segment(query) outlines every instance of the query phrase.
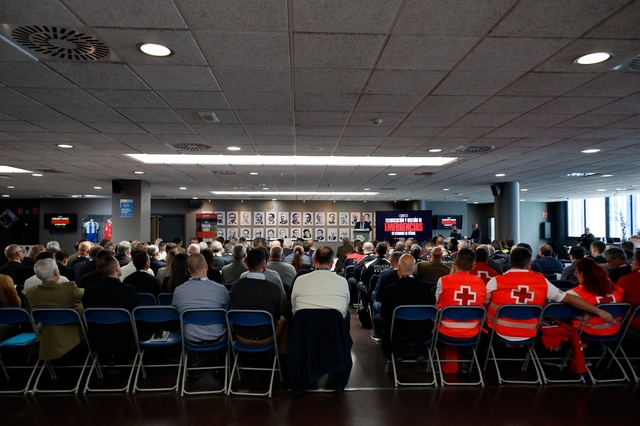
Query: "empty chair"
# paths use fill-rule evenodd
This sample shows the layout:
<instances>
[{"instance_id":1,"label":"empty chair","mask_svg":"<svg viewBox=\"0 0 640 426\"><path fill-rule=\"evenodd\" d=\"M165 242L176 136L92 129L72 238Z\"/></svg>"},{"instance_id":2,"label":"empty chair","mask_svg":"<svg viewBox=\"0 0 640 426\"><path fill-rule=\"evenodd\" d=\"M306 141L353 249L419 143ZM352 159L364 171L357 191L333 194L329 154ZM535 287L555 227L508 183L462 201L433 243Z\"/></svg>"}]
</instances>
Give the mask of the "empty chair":
<instances>
[{"instance_id":1,"label":"empty chair","mask_svg":"<svg viewBox=\"0 0 640 426\"><path fill-rule=\"evenodd\" d=\"M640 361L640 357L628 357L622 346L626 339L628 341L640 342L640 338L637 333L630 333L629 331L632 325L633 320L636 320L640 318L640 306L639 304L628 319L627 323L620 337L620 339L614 351L614 355L618 360L618 353L620 353L627 364L631 372L636 383L640 383L640 378L636 372L637 364L635 368L631 361ZM613 360L613 358L609 363L609 367Z\"/></svg>"},{"instance_id":2,"label":"empty chair","mask_svg":"<svg viewBox=\"0 0 640 426\"><path fill-rule=\"evenodd\" d=\"M5 351L15 349L34 348L37 342L37 337L34 331L35 327L28 313L25 309L13 307L0 308L0 324L20 325L25 327L20 333L0 342L0 365L7 381L11 380L7 370L12 369L26 368L32 371L23 389L15 390L10 390L0 391L0 394L5 394L18 393L27 394L36 369L34 366L25 365L15 366L6 366L2 360L2 356Z\"/></svg>"},{"instance_id":3,"label":"empty chair","mask_svg":"<svg viewBox=\"0 0 640 426\"><path fill-rule=\"evenodd\" d=\"M221 324L226 326L226 311L223 309L187 309L181 313L181 330L183 350L182 355L182 361L183 369L182 373L181 396L192 394L226 393L228 382L229 352L229 340L226 333L217 341L207 344L198 344L187 340L184 328L185 325L192 325L203 326L217 324ZM222 369L224 374L224 386L218 390L192 391L187 391L186 388L187 375L190 370L208 370L206 369L215 370ZM188 367L187 359L189 351L199 352L199 353L219 351L224 349L224 365L208 367L204 366L198 367Z\"/></svg>"},{"instance_id":4,"label":"empty chair","mask_svg":"<svg viewBox=\"0 0 640 426\"><path fill-rule=\"evenodd\" d=\"M33 323L40 323L44 326L77 326L83 336L87 336L85 325L78 311L71 308L34 308L31 312L31 316ZM80 369L79 376L75 386L70 389L38 389L38 385L43 371L47 367L53 380L57 379L52 363L48 360L38 360L34 368L38 369L41 361L43 361L33 387L33 393L51 393L62 392L78 394L81 382L88 363L93 355L89 347L88 352L85 358L83 365L77 365L58 367L59 368L76 368ZM35 328L36 334L40 336L37 328ZM88 346L85 340L81 344Z\"/></svg>"},{"instance_id":5,"label":"empty chair","mask_svg":"<svg viewBox=\"0 0 640 426\"><path fill-rule=\"evenodd\" d=\"M140 306L153 306L157 304L156 299L154 295L150 293L139 293Z\"/></svg>"},{"instance_id":6,"label":"empty chair","mask_svg":"<svg viewBox=\"0 0 640 426\"><path fill-rule=\"evenodd\" d=\"M435 336L435 342L433 348L436 358L436 363L441 379L441 385L479 385L484 386L484 382L477 354L477 349L482 333L482 327L484 322L486 311L484 307L476 306L447 306L441 310L436 323ZM447 382L444 377L442 363L470 363L470 372L473 368L473 364L477 367L479 378L478 382ZM470 359L442 360L440 358L437 345L438 343L459 348L470 348L472 355ZM451 338L441 331L448 327L458 329L462 328L470 331L471 337L459 338Z\"/></svg>"},{"instance_id":7,"label":"empty chair","mask_svg":"<svg viewBox=\"0 0 640 426\"><path fill-rule=\"evenodd\" d=\"M504 305L498 308L494 321L494 325L509 324L510 327L523 328L531 338L524 337L517 339L510 339L502 336L496 333L496 326L491 330L488 345L488 350L483 369L486 369L488 361L493 359L500 384L507 383L536 384L543 384L533 346L540 323L543 307L536 305L528 305L516 304L514 305ZM536 376L536 380L510 380L504 379L500 371L499 362L522 362L521 371L527 371L530 364L533 365ZM504 350L511 351L515 351L515 347L526 348L526 355L524 358L504 357L497 358L494 346L497 343L510 346Z\"/></svg>"},{"instance_id":8,"label":"empty chair","mask_svg":"<svg viewBox=\"0 0 640 426\"><path fill-rule=\"evenodd\" d=\"M90 381L95 370L99 378L102 378L101 367L99 363L99 357L101 353L126 348L130 344L134 344L134 330L135 325L130 311L122 308L88 308L83 311L83 315L89 333L88 336L90 342L96 342L90 346L94 353L93 361L87 377L83 393L92 392L117 392L122 391L129 393L132 379L137 363L138 353L136 351L133 361L129 364L120 364L110 365L109 368L114 368L125 367L129 369L128 378L125 386L118 388L90 388Z\"/></svg>"},{"instance_id":9,"label":"empty chair","mask_svg":"<svg viewBox=\"0 0 640 426\"><path fill-rule=\"evenodd\" d=\"M173 297L173 293L160 293L157 298L157 304L163 306L172 306Z\"/></svg>"},{"instance_id":10,"label":"empty chair","mask_svg":"<svg viewBox=\"0 0 640 426\"><path fill-rule=\"evenodd\" d=\"M182 365L181 360L176 364L164 364L144 365L144 354L147 349L165 347L181 344L181 333L174 331L164 331L161 336L155 337L148 339L140 336L138 322L150 323L160 325L173 321L179 320L179 314L175 307L169 306L139 306L133 310L133 315L136 325L134 328L134 332L137 349L137 366L133 389L133 394L137 391L168 391L173 390L178 393L180 374ZM171 387L143 387L139 386L139 378L141 370L144 378L148 377L145 370L158 367L178 367L176 378L175 385Z\"/></svg>"},{"instance_id":11,"label":"empty chair","mask_svg":"<svg viewBox=\"0 0 640 426\"><path fill-rule=\"evenodd\" d=\"M435 321L438 313L437 308L432 305L402 305L394 308L390 331L390 342L392 347L391 358L391 362L393 370L395 386L402 385L416 386L421 385L437 385L432 355L432 349L433 335L430 330L423 330L415 334L408 334L400 329L400 322L422 322L430 320ZM415 359L396 359L396 353L401 344L407 344L414 348L423 347L428 359L425 373L433 372L433 379L425 382L401 382L398 378L396 363L414 363L421 361L417 355Z\"/></svg>"},{"instance_id":12,"label":"empty chair","mask_svg":"<svg viewBox=\"0 0 640 426\"><path fill-rule=\"evenodd\" d=\"M273 383L276 371L279 373L280 379L282 382L282 376L276 338L277 338L275 326L272 315L269 312L261 310L229 310L227 314L228 335L231 336L234 361L230 375L230 379L227 391L227 395L232 394L244 395L265 396L271 397L272 393ZM240 370L272 371L268 390L264 393L258 392L247 392L233 391L233 376L236 370L238 370L238 380L240 380ZM239 342L233 332L233 328L235 324L245 327L254 327L266 325L270 325L272 329L272 341L263 345L246 345ZM271 368L241 366L238 362L241 354L253 354L258 353L271 352L273 349L274 357Z\"/></svg>"}]
</instances>

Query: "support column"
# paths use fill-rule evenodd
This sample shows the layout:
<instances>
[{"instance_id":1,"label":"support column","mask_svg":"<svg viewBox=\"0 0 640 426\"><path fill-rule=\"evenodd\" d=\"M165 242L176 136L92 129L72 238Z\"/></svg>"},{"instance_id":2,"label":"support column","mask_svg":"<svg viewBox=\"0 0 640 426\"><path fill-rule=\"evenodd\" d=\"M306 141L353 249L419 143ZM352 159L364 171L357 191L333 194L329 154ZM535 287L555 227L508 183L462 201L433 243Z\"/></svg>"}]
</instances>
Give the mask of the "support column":
<instances>
[{"instance_id":1,"label":"support column","mask_svg":"<svg viewBox=\"0 0 640 426\"><path fill-rule=\"evenodd\" d=\"M516 243L520 241L520 212L519 203L520 191L519 182L503 182L491 186L494 197L496 227L496 239L503 241L509 237L513 237Z\"/></svg>"},{"instance_id":2,"label":"support column","mask_svg":"<svg viewBox=\"0 0 640 426\"><path fill-rule=\"evenodd\" d=\"M113 185L114 191L117 187L121 192L112 194L112 224L113 228L112 239L116 244L121 241L126 240L150 241L150 202L151 198L150 191L151 187L149 182L140 180L114 180Z\"/></svg>"}]
</instances>

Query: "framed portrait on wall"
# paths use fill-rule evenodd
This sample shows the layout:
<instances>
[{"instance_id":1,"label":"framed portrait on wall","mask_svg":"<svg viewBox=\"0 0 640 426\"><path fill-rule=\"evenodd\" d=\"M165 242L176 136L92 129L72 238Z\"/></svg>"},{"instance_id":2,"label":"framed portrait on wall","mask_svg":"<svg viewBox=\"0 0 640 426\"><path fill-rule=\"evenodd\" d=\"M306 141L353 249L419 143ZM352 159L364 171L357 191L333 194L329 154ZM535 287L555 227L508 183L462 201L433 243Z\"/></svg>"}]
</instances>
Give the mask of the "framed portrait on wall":
<instances>
[{"instance_id":1,"label":"framed portrait on wall","mask_svg":"<svg viewBox=\"0 0 640 426\"><path fill-rule=\"evenodd\" d=\"M339 226L349 226L349 213L347 212L340 212L338 213L339 217Z\"/></svg>"},{"instance_id":2,"label":"framed portrait on wall","mask_svg":"<svg viewBox=\"0 0 640 426\"><path fill-rule=\"evenodd\" d=\"M236 211L230 211L228 212L227 213L227 225L230 226L238 226L239 222L238 221L238 212Z\"/></svg>"},{"instance_id":3,"label":"framed portrait on wall","mask_svg":"<svg viewBox=\"0 0 640 426\"><path fill-rule=\"evenodd\" d=\"M290 229L291 233L291 239L296 239L301 238L301 229L299 228L292 228Z\"/></svg>"},{"instance_id":4,"label":"framed portrait on wall","mask_svg":"<svg viewBox=\"0 0 640 426\"><path fill-rule=\"evenodd\" d=\"M281 226L285 226L289 225L289 212L279 212L278 215L278 225Z\"/></svg>"},{"instance_id":5,"label":"framed portrait on wall","mask_svg":"<svg viewBox=\"0 0 640 426\"><path fill-rule=\"evenodd\" d=\"M291 225L294 226L300 226L302 222L302 217L301 212L291 212Z\"/></svg>"},{"instance_id":6,"label":"framed portrait on wall","mask_svg":"<svg viewBox=\"0 0 640 426\"><path fill-rule=\"evenodd\" d=\"M264 228L253 228L253 238L264 238L265 232Z\"/></svg>"},{"instance_id":7,"label":"framed portrait on wall","mask_svg":"<svg viewBox=\"0 0 640 426\"><path fill-rule=\"evenodd\" d=\"M364 221L366 222L370 222L373 227L374 223L374 220L373 213L371 212L364 212L360 213L364 216Z\"/></svg>"},{"instance_id":8,"label":"framed portrait on wall","mask_svg":"<svg viewBox=\"0 0 640 426\"><path fill-rule=\"evenodd\" d=\"M252 239L252 232L251 228L241 228L241 233L240 237L242 237L248 240L251 239Z\"/></svg>"},{"instance_id":9,"label":"framed portrait on wall","mask_svg":"<svg viewBox=\"0 0 640 426\"><path fill-rule=\"evenodd\" d=\"M264 218L265 213L263 212L255 212L253 213L254 217L254 221L253 222L254 226L264 226L265 224Z\"/></svg>"},{"instance_id":10,"label":"framed portrait on wall","mask_svg":"<svg viewBox=\"0 0 640 426\"><path fill-rule=\"evenodd\" d=\"M236 240L239 236L238 235L238 228L227 228L227 238L230 239L236 238Z\"/></svg>"},{"instance_id":11,"label":"framed portrait on wall","mask_svg":"<svg viewBox=\"0 0 640 426\"><path fill-rule=\"evenodd\" d=\"M279 228L278 231L278 238L280 238L285 239L290 237L288 237L289 233L289 229L285 227L286 228Z\"/></svg>"},{"instance_id":12,"label":"framed portrait on wall","mask_svg":"<svg viewBox=\"0 0 640 426\"><path fill-rule=\"evenodd\" d=\"M327 235L326 237L328 242L337 242L338 240L338 228L327 228Z\"/></svg>"},{"instance_id":13,"label":"framed portrait on wall","mask_svg":"<svg viewBox=\"0 0 640 426\"><path fill-rule=\"evenodd\" d=\"M326 239L326 232L325 228L315 228L315 235L314 240L320 242L324 242Z\"/></svg>"},{"instance_id":14,"label":"framed portrait on wall","mask_svg":"<svg viewBox=\"0 0 640 426\"><path fill-rule=\"evenodd\" d=\"M327 226L336 226L338 225L337 212L328 212L326 222Z\"/></svg>"},{"instance_id":15,"label":"framed portrait on wall","mask_svg":"<svg viewBox=\"0 0 640 426\"><path fill-rule=\"evenodd\" d=\"M214 215L215 213L217 217L217 225L218 227L227 225L226 224L225 220L226 218L226 216L224 211L214 211Z\"/></svg>"},{"instance_id":16,"label":"framed portrait on wall","mask_svg":"<svg viewBox=\"0 0 640 426\"><path fill-rule=\"evenodd\" d=\"M276 238L277 231L276 228L267 228L266 231L266 236L267 240L275 240Z\"/></svg>"},{"instance_id":17,"label":"framed portrait on wall","mask_svg":"<svg viewBox=\"0 0 640 426\"><path fill-rule=\"evenodd\" d=\"M217 236L218 238L221 237L225 239L226 239L226 228L217 228Z\"/></svg>"},{"instance_id":18,"label":"framed portrait on wall","mask_svg":"<svg viewBox=\"0 0 640 426\"><path fill-rule=\"evenodd\" d=\"M354 225L355 223L359 221L360 212L351 212L350 215L351 218L350 225Z\"/></svg>"},{"instance_id":19,"label":"framed portrait on wall","mask_svg":"<svg viewBox=\"0 0 640 426\"><path fill-rule=\"evenodd\" d=\"M325 224L325 212L315 212L314 217L314 222L315 226L324 226Z\"/></svg>"},{"instance_id":20,"label":"framed portrait on wall","mask_svg":"<svg viewBox=\"0 0 640 426\"><path fill-rule=\"evenodd\" d=\"M240 220L240 225L243 226L251 226L252 222L251 221L251 212L247 211L242 211L244 212L240 212L241 217Z\"/></svg>"},{"instance_id":21,"label":"framed portrait on wall","mask_svg":"<svg viewBox=\"0 0 640 426\"><path fill-rule=\"evenodd\" d=\"M313 226L314 221L313 217L313 213L309 212L305 212L303 215L303 225L306 226Z\"/></svg>"},{"instance_id":22,"label":"framed portrait on wall","mask_svg":"<svg viewBox=\"0 0 640 426\"><path fill-rule=\"evenodd\" d=\"M339 238L341 239L345 237L351 238L350 234L351 230L350 228L340 228L339 233Z\"/></svg>"},{"instance_id":23,"label":"framed portrait on wall","mask_svg":"<svg viewBox=\"0 0 640 426\"><path fill-rule=\"evenodd\" d=\"M311 239L312 237L312 228L303 228L302 232L303 234L302 238L305 239Z\"/></svg>"},{"instance_id":24,"label":"framed portrait on wall","mask_svg":"<svg viewBox=\"0 0 640 426\"><path fill-rule=\"evenodd\" d=\"M275 226L277 225L276 214L275 212L267 212L266 215L266 225L269 226Z\"/></svg>"}]
</instances>

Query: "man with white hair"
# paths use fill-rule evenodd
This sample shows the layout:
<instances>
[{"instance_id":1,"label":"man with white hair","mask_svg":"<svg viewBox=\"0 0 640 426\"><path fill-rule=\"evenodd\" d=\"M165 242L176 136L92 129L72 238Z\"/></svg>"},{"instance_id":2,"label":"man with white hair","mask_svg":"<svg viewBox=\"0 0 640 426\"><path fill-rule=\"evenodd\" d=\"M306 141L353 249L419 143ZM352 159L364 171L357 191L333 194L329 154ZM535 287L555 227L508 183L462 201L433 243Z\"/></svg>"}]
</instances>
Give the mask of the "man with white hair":
<instances>
[{"instance_id":1,"label":"man with white hair","mask_svg":"<svg viewBox=\"0 0 640 426\"><path fill-rule=\"evenodd\" d=\"M80 263L89 262L90 260L90 251L93 245L90 241L84 241L79 244L77 252L78 256L73 260L69 262L68 266L75 269L75 265Z\"/></svg>"},{"instance_id":2,"label":"man with white hair","mask_svg":"<svg viewBox=\"0 0 640 426\"><path fill-rule=\"evenodd\" d=\"M200 248L199 244L197 244L193 243L195 244L191 244L188 246L187 253L188 255L199 254L200 252Z\"/></svg>"},{"instance_id":3,"label":"man with white hair","mask_svg":"<svg viewBox=\"0 0 640 426\"><path fill-rule=\"evenodd\" d=\"M4 253L9 261L0 268L0 273L11 277L15 285L23 285L27 279L34 275L34 271L31 267L21 264L24 256L24 251L20 245L12 244L5 248Z\"/></svg>"},{"instance_id":4,"label":"man with white hair","mask_svg":"<svg viewBox=\"0 0 640 426\"><path fill-rule=\"evenodd\" d=\"M56 241L51 241L47 243L46 248L49 251L54 253L60 250L60 244Z\"/></svg>"},{"instance_id":5,"label":"man with white hair","mask_svg":"<svg viewBox=\"0 0 640 426\"><path fill-rule=\"evenodd\" d=\"M227 264L227 260L223 255L223 249L222 244L218 241L213 241L211 244L211 249L213 253L213 265L210 265L219 271Z\"/></svg>"},{"instance_id":6,"label":"man with white hair","mask_svg":"<svg viewBox=\"0 0 640 426\"><path fill-rule=\"evenodd\" d=\"M122 241L116 245L116 253L115 257L121 267L126 266L131 261L130 257L131 247L131 243L127 241Z\"/></svg>"},{"instance_id":7,"label":"man with white hair","mask_svg":"<svg viewBox=\"0 0 640 426\"><path fill-rule=\"evenodd\" d=\"M59 282L60 275L55 259L41 259L34 266L35 274L43 283L28 289L26 294L29 304L32 308L43 307L67 308L84 309L81 302L85 289L79 289L74 282ZM43 325L40 334L40 345L39 360L46 360L58 359L79 344L81 339L79 326L73 325L56 326L48 325Z\"/></svg>"},{"instance_id":8,"label":"man with white hair","mask_svg":"<svg viewBox=\"0 0 640 426\"><path fill-rule=\"evenodd\" d=\"M296 271L292 264L283 262L284 256L282 248L278 246L273 246L270 251L270 259L266 266L267 269L274 271L278 274L288 294L290 293L291 285L296 275Z\"/></svg>"},{"instance_id":9,"label":"man with white hair","mask_svg":"<svg viewBox=\"0 0 640 426\"><path fill-rule=\"evenodd\" d=\"M166 263L164 260L160 260L160 254L159 247L155 245L149 245L146 250L148 255L150 259L150 267L153 272L157 277L158 270L161 268L166 267Z\"/></svg>"}]
</instances>

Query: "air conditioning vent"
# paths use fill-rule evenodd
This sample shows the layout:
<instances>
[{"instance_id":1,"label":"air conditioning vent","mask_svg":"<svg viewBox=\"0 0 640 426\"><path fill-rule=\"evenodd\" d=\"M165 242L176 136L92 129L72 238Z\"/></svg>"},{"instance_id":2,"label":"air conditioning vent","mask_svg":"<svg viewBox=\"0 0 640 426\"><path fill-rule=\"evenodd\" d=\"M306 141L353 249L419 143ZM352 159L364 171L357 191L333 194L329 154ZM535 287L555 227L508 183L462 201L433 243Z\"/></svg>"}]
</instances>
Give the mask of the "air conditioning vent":
<instances>
[{"instance_id":1,"label":"air conditioning vent","mask_svg":"<svg viewBox=\"0 0 640 426\"><path fill-rule=\"evenodd\" d=\"M208 151L214 149L211 145L199 143L192 143L188 142L190 143L181 143L172 145L173 148L180 151Z\"/></svg>"},{"instance_id":2,"label":"air conditioning vent","mask_svg":"<svg viewBox=\"0 0 640 426\"><path fill-rule=\"evenodd\" d=\"M216 114L213 112L198 112L198 113L202 119L204 121L208 123L219 123L220 121Z\"/></svg>"},{"instance_id":3,"label":"air conditioning vent","mask_svg":"<svg viewBox=\"0 0 640 426\"><path fill-rule=\"evenodd\" d=\"M629 66L632 69L638 71L640 71L640 55L630 61Z\"/></svg>"},{"instance_id":4,"label":"air conditioning vent","mask_svg":"<svg viewBox=\"0 0 640 426\"><path fill-rule=\"evenodd\" d=\"M457 148L456 147L455 152L467 154L480 154L492 151L496 147L492 146L461 146Z\"/></svg>"},{"instance_id":5,"label":"air conditioning vent","mask_svg":"<svg viewBox=\"0 0 640 426\"><path fill-rule=\"evenodd\" d=\"M239 172L235 171L209 171L210 174L215 175L239 175Z\"/></svg>"},{"instance_id":6,"label":"air conditioning vent","mask_svg":"<svg viewBox=\"0 0 640 426\"><path fill-rule=\"evenodd\" d=\"M20 27L2 24L2 32L17 44L39 59L46 61L78 61L85 62L108 61L115 61L119 59L90 27L68 27L37 25L18 26Z\"/></svg>"},{"instance_id":7,"label":"air conditioning vent","mask_svg":"<svg viewBox=\"0 0 640 426\"><path fill-rule=\"evenodd\" d=\"M408 175L417 176L430 176L434 174L433 172L427 172L413 171L409 171L411 172L406 172L405 175L410 176Z\"/></svg>"}]
</instances>

